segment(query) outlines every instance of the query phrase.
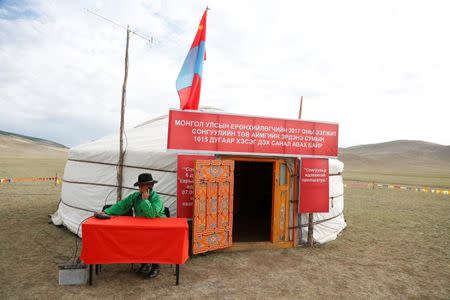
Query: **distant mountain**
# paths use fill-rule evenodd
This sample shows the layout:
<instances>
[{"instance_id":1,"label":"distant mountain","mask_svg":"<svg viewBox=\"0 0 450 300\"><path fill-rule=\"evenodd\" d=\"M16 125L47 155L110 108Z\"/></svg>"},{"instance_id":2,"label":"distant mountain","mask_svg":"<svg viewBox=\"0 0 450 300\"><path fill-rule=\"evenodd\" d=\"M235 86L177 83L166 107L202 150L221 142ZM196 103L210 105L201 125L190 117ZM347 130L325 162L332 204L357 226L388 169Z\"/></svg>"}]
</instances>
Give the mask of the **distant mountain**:
<instances>
[{"instance_id":1,"label":"distant mountain","mask_svg":"<svg viewBox=\"0 0 450 300\"><path fill-rule=\"evenodd\" d=\"M405 140L393 141L375 144L362 145L339 149L339 157L345 164L346 171L369 171L391 173L418 173L450 175L450 146L448 146L421 141Z\"/></svg>"},{"instance_id":2,"label":"distant mountain","mask_svg":"<svg viewBox=\"0 0 450 300\"><path fill-rule=\"evenodd\" d=\"M60 158L67 157L68 147L55 142L43 139L8 132L0 130L0 157L19 157L34 158L32 157L41 158Z\"/></svg>"},{"instance_id":3,"label":"distant mountain","mask_svg":"<svg viewBox=\"0 0 450 300\"><path fill-rule=\"evenodd\" d=\"M33 137L17 134L0 130L0 136L7 136L19 138L33 141L37 143L44 144L46 144L57 147L68 149L68 147L64 145L51 141L44 139Z\"/></svg>"}]
</instances>

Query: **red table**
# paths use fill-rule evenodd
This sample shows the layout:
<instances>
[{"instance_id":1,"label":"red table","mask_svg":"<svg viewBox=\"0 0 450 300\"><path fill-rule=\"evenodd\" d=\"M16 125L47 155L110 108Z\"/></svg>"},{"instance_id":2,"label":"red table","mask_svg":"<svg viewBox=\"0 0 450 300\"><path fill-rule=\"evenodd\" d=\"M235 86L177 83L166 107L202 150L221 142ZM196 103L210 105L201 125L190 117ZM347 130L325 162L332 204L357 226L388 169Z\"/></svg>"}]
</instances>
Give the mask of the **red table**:
<instances>
[{"instance_id":1,"label":"red table","mask_svg":"<svg viewBox=\"0 0 450 300\"><path fill-rule=\"evenodd\" d=\"M92 284L92 265L97 264L128 263L151 263L172 264L176 265L177 285L179 280L179 265L185 263L188 258L188 228L187 219L183 218L156 218L152 219L139 217L117 216L113 216L109 219L103 220L92 217L85 221L82 225L82 246L81 259L84 263L89 264L89 283Z\"/></svg>"}]
</instances>

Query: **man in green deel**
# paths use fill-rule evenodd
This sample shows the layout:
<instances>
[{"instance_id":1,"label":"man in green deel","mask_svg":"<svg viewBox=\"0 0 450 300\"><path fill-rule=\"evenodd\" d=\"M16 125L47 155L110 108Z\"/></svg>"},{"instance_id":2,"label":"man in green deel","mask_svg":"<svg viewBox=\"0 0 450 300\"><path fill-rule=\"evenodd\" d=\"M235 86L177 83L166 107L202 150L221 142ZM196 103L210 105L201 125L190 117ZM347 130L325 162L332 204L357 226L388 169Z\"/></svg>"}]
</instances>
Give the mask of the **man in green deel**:
<instances>
[{"instance_id":1,"label":"man in green deel","mask_svg":"<svg viewBox=\"0 0 450 300\"><path fill-rule=\"evenodd\" d=\"M153 179L151 173L143 173L138 176L138 181L133 185L139 187L139 192L135 192L129 195L104 211L107 214L116 216L125 214L132 208L133 208L135 216L151 218L166 218L164 205L159 196L153 189L153 185L158 182ZM154 278L159 274L160 270L159 264L142 264L139 272L146 274L148 274L149 278Z\"/></svg>"}]
</instances>

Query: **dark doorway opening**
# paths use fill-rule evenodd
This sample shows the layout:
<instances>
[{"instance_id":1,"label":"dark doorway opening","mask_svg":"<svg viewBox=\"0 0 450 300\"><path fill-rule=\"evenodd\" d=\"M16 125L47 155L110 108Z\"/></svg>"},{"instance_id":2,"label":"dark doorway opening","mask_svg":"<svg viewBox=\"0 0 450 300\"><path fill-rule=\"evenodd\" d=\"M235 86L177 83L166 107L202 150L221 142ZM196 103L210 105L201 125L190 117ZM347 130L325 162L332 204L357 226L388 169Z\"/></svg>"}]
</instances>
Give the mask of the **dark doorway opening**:
<instances>
[{"instance_id":1,"label":"dark doorway opening","mask_svg":"<svg viewBox=\"0 0 450 300\"><path fill-rule=\"evenodd\" d=\"M239 161L235 161L234 182L233 223L233 242L244 242L271 241L272 188L273 163L269 162Z\"/></svg>"}]
</instances>

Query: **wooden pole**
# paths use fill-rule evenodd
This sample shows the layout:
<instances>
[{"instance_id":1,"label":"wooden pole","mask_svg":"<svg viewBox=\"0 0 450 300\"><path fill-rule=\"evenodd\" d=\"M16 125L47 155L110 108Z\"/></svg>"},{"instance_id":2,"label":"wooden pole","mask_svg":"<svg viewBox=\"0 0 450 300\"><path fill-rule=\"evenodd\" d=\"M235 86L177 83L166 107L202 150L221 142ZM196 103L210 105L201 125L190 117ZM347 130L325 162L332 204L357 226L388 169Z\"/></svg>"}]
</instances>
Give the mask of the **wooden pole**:
<instances>
[{"instance_id":1,"label":"wooden pole","mask_svg":"<svg viewBox=\"0 0 450 300\"><path fill-rule=\"evenodd\" d=\"M307 244L308 246L313 247L313 238L314 222L313 224L314 218L313 213L309 213L308 216L308 229ZM301 96L300 101L299 115L298 119L301 119L302 111L303 96ZM301 223L300 224L301 226Z\"/></svg>"},{"instance_id":2,"label":"wooden pole","mask_svg":"<svg viewBox=\"0 0 450 300\"><path fill-rule=\"evenodd\" d=\"M130 29L129 25L126 27L98 13L94 12L90 10L86 10L90 13L121 28L126 29L127 33L126 45L125 62L125 71L123 85L122 89L121 108L120 133L119 142L120 140L119 158L117 172L117 202L122 198L123 171L123 162L125 154L123 150L124 121L124 117L126 97L126 92L128 72L128 57L129 41L130 33L135 35L153 44L153 37L148 38L139 33L135 31Z\"/></svg>"},{"instance_id":3,"label":"wooden pole","mask_svg":"<svg viewBox=\"0 0 450 300\"><path fill-rule=\"evenodd\" d=\"M313 213L309 213L308 218L308 237L307 244L309 247L313 247L314 246L313 239L313 235L314 225L313 221L314 221Z\"/></svg>"},{"instance_id":4,"label":"wooden pole","mask_svg":"<svg viewBox=\"0 0 450 300\"><path fill-rule=\"evenodd\" d=\"M126 95L126 91L128 72L128 54L129 40L130 30L128 25L127 28L126 50L125 57L125 71L123 85L122 89L121 108L120 132L120 141L119 158L117 174L117 202L122 198L122 193L123 171L123 161L124 157L123 144L124 122L125 103Z\"/></svg>"},{"instance_id":5,"label":"wooden pole","mask_svg":"<svg viewBox=\"0 0 450 300\"><path fill-rule=\"evenodd\" d=\"M302 95L300 99L300 103L299 114L298 119L301 119L302 111L302 107L303 97Z\"/></svg>"}]
</instances>

